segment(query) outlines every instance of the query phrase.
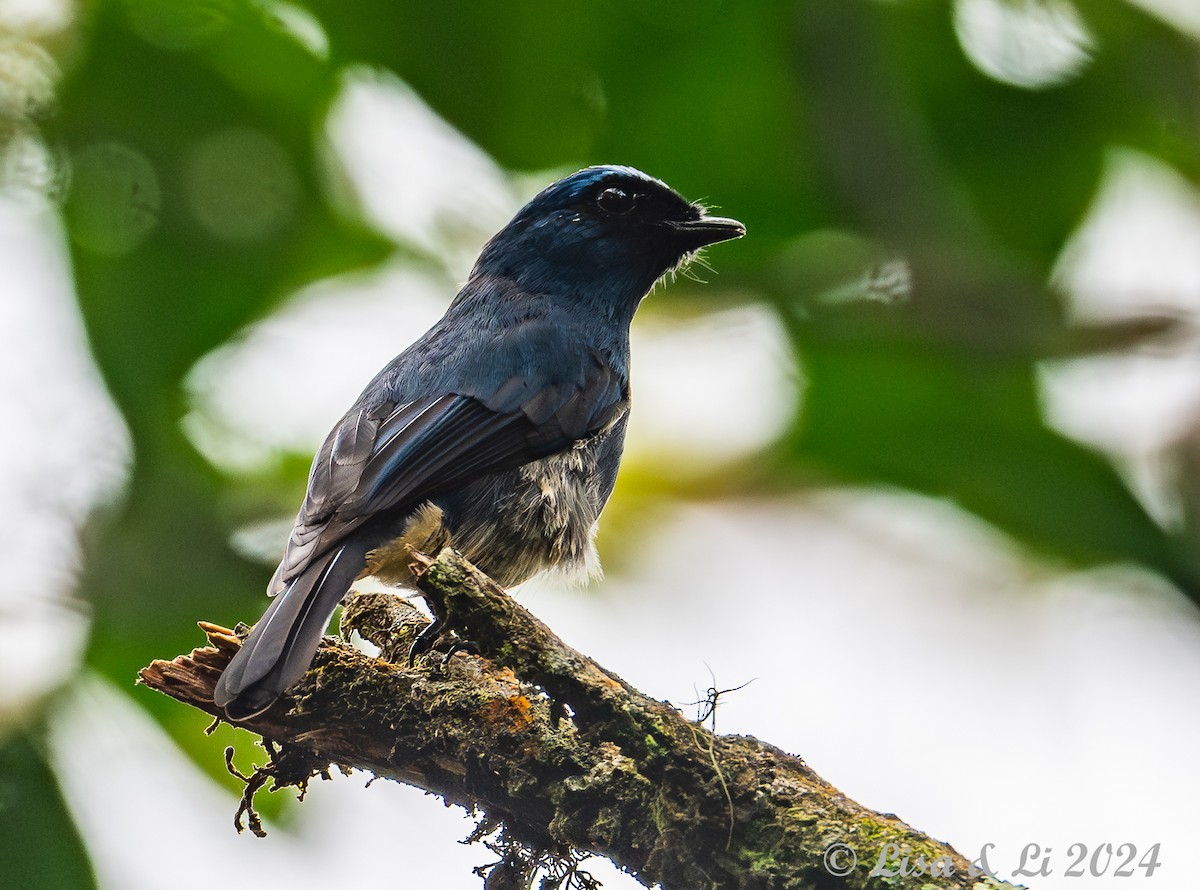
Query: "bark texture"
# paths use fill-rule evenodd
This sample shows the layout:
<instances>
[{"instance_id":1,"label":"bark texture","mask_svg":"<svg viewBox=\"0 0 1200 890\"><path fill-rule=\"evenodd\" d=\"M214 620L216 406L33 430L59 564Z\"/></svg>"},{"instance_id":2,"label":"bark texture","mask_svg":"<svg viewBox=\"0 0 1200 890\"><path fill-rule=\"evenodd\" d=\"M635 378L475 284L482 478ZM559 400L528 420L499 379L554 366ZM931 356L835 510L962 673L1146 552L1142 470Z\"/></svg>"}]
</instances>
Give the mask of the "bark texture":
<instances>
[{"instance_id":1,"label":"bark texture","mask_svg":"<svg viewBox=\"0 0 1200 890\"><path fill-rule=\"evenodd\" d=\"M647 697L562 641L488 578L448 548L435 559L413 553L420 589L439 618L480 654L434 652L409 667L407 650L427 620L403 601L388 595L354 595L345 608L342 623L382 649L380 658L372 658L332 638L326 638L309 673L283 700L244 726L274 743L272 763L249 779L248 796L270 777L276 786L305 784L308 778L333 766L359 768L415 786L484 814L486 827L503 827L506 861L488 876L488 886L527 886L534 861L561 867L580 850L607 857L648 885L659 884L667 890L690 888L817 888L940 887L978 890L1010 886L984 875L971 876L967 859L891 815L876 813L845 797L798 758L749 736L716 735L666 703ZM144 684L218 717L211 695L218 675L241 644L236 633L202 622L211 645L170 661L155 661L139 674ZM912 871L923 862L924 874L869 874L890 843L887 870L899 872L902 856ZM858 855L853 868L847 853L827 854L833 844L844 844Z\"/></svg>"}]
</instances>

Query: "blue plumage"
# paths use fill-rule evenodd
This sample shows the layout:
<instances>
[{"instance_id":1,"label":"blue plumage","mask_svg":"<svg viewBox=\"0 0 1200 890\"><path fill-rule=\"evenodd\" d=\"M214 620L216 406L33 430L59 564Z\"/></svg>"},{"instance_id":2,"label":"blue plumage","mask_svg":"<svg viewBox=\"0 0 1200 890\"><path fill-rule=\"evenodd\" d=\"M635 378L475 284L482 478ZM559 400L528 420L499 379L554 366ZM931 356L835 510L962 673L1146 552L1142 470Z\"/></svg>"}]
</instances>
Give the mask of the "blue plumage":
<instances>
[{"instance_id":1,"label":"blue plumage","mask_svg":"<svg viewBox=\"0 0 1200 890\"><path fill-rule=\"evenodd\" d=\"M662 275L702 246L745 234L740 222L708 216L663 183L627 166L590 167L553 184L530 201L483 249L467 283L435 326L379 372L330 434L313 461L306 496L268 592L278 595L216 684L215 701L233 719L245 719L266 709L307 670L330 615L355 578L367 572L398 581L388 558L396 540L435 520L440 535L505 587L551 567L586 573L596 565L592 539L597 518L612 490L619 464L629 403L629 325L640 301Z\"/></svg>"}]
</instances>

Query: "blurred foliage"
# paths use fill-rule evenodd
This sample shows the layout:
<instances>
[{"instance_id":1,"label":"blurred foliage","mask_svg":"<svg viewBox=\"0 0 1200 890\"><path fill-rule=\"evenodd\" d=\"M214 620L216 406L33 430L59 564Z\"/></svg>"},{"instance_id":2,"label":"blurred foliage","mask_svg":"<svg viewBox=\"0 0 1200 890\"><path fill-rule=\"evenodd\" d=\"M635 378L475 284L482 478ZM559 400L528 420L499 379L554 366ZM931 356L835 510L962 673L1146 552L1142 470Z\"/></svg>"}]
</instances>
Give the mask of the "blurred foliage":
<instances>
[{"instance_id":1,"label":"blurred foliage","mask_svg":"<svg viewBox=\"0 0 1200 890\"><path fill-rule=\"evenodd\" d=\"M277 5L229 0L109 0L86 5L73 39L54 45L66 74L47 138L74 159L74 181L66 206L80 303L97 361L134 437L136 467L125 500L94 531L83 588L96 610L88 664L123 686L152 658L185 651L197 641L194 620L254 618L267 572L236 557L227 545L245 495L195 453L181 432L182 379L195 362L306 282L380 261L395 248L332 198L317 139L344 66L364 63L394 71L446 119L514 172L626 162L660 176L689 196L710 196L749 225L750 238L720 253L721 291L753 294L775 307L794 341L808 384L793 428L744 479L746 485L773 488L832 480L889 484L952 499L1047 555L1077 566L1129 560L1159 571L1200 602L1196 541L1154 523L1106 457L1063 438L1042 423L1035 364L1048 356L1126 345L1153 324L1106 333L1073 329L1049 283L1052 267L1095 196L1106 152L1118 145L1146 152L1200 183L1200 46L1130 5L1108 0L1076 0L1094 44L1080 71L1054 87L1023 89L989 79L962 52L946 0L751 2L711 0L561 4L491 0L452 4L362 0L316 0L287 7L311 12L328 38L328 54L310 52L281 25ZM904 257L914 288L902 301L831 300L871 266ZM137 696L208 769L220 772L220 744L197 733L202 719L149 695ZM304 473L299 464L263 498L280 507ZM87 885L81 868L56 877L54 887ZM54 795L45 798L46 820L64 818ZM38 758L28 780L53 784ZM49 827L26 841L52 844ZM19 743L5 758L34 756Z\"/></svg>"},{"instance_id":2,"label":"blurred foliage","mask_svg":"<svg viewBox=\"0 0 1200 890\"><path fill-rule=\"evenodd\" d=\"M0 740L0 818L5 826L0 835L0 874L4 874L6 886L84 890L97 885L87 855L38 740L22 732Z\"/></svg>"}]
</instances>

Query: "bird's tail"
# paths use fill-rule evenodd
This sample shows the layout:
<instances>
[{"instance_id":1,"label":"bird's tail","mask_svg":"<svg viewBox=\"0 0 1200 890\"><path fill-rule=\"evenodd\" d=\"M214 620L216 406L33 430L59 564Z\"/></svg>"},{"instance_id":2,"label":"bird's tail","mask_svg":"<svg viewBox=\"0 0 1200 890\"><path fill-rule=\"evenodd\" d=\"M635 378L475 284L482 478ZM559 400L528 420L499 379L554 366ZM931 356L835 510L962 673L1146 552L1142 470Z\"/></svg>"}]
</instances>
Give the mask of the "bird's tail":
<instances>
[{"instance_id":1,"label":"bird's tail","mask_svg":"<svg viewBox=\"0 0 1200 890\"><path fill-rule=\"evenodd\" d=\"M214 702L223 709L231 720L245 720L262 712L303 675L311 663L332 613L364 566L366 548L348 542L318 557L275 598L220 677L214 692Z\"/></svg>"}]
</instances>

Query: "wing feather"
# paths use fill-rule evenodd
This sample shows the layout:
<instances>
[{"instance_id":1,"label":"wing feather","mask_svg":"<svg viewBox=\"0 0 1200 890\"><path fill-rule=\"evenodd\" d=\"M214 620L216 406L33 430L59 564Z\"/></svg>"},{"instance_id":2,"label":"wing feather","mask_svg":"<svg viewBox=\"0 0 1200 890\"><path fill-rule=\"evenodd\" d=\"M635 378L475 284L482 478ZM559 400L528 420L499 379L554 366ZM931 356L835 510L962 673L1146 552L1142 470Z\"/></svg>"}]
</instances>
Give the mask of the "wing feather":
<instances>
[{"instance_id":1,"label":"wing feather","mask_svg":"<svg viewBox=\"0 0 1200 890\"><path fill-rule=\"evenodd\" d=\"M501 380L487 392L451 392L404 402L384 401L354 407L338 424L314 459L306 496L269 590L273 596L349 533L383 511L412 508L424 500L485 475L508 469L556 452L607 428L628 404L623 379L596 355L589 355L563 382L538 381L537 376L518 372Z\"/></svg>"}]
</instances>

